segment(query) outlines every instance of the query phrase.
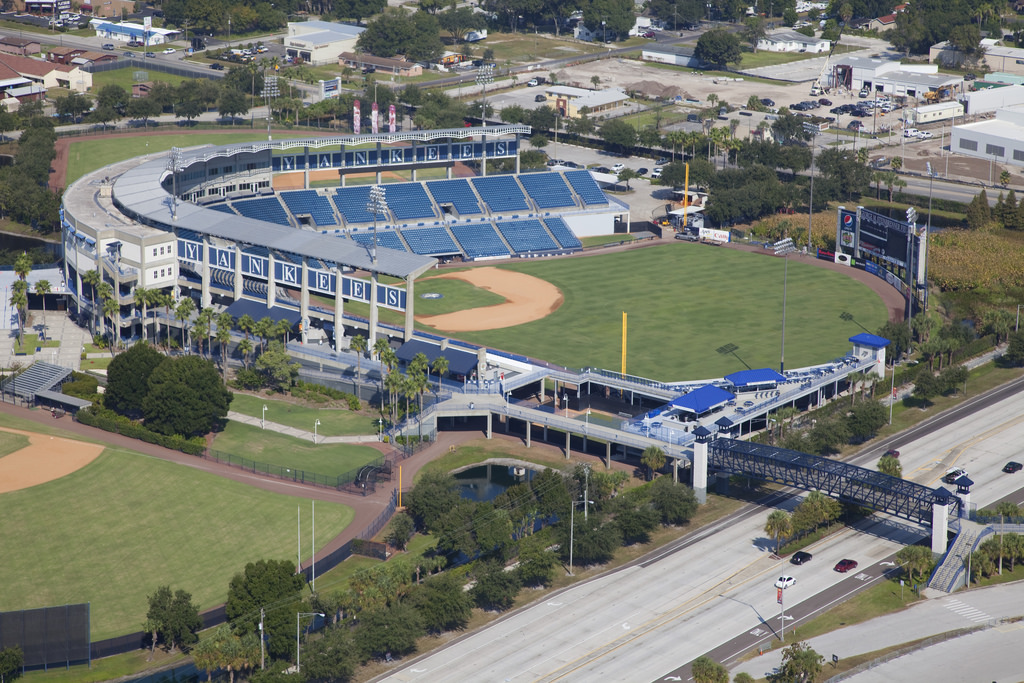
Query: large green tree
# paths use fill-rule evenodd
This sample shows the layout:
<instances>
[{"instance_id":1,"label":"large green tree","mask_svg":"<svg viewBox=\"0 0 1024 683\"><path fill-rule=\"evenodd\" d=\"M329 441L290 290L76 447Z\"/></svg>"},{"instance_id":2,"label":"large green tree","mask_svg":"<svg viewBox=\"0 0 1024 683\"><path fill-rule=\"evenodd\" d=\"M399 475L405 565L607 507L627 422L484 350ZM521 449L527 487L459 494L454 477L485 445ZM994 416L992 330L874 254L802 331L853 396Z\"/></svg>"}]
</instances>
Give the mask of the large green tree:
<instances>
[{"instance_id":1,"label":"large green tree","mask_svg":"<svg viewBox=\"0 0 1024 683\"><path fill-rule=\"evenodd\" d=\"M611 119L603 124L598 133L603 141L607 144L609 148L620 153L624 153L635 145L637 140L637 133L635 128L627 122L620 119Z\"/></svg>"},{"instance_id":2,"label":"large green tree","mask_svg":"<svg viewBox=\"0 0 1024 683\"><path fill-rule=\"evenodd\" d=\"M410 514L419 526L429 531L435 529L442 518L460 502L460 497L457 484L451 475L444 472L431 471L423 473L411 491L404 496L404 501Z\"/></svg>"},{"instance_id":3,"label":"large green tree","mask_svg":"<svg viewBox=\"0 0 1024 683\"><path fill-rule=\"evenodd\" d=\"M203 623L197 606L193 603L191 595L180 588L172 594L170 587L165 585L158 588L148 599L147 630L151 632L153 649L159 640L163 641L168 650L172 651L178 647L185 648L199 641L197 633L202 627Z\"/></svg>"},{"instance_id":4,"label":"large green tree","mask_svg":"<svg viewBox=\"0 0 1024 683\"><path fill-rule=\"evenodd\" d=\"M694 683L728 683L729 679L729 674L727 669L721 664L706 656L701 656L694 660L691 667Z\"/></svg>"},{"instance_id":5,"label":"large green tree","mask_svg":"<svg viewBox=\"0 0 1024 683\"><path fill-rule=\"evenodd\" d=\"M721 68L729 64L738 64L742 57L739 38L735 34L724 29L712 29L702 34L697 43L694 54L696 58Z\"/></svg>"},{"instance_id":6,"label":"large green tree","mask_svg":"<svg viewBox=\"0 0 1024 683\"><path fill-rule=\"evenodd\" d=\"M375 657L382 657L389 653L400 656L414 652L416 648L416 640L425 633L423 622L417 610L410 605L396 603L389 606L359 613L359 625L354 634L356 648L360 653L363 662Z\"/></svg>"},{"instance_id":7,"label":"large green tree","mask_svg":"<svg viewBox=\"0 0 1024 683\"><path fill-rule=\"evenodd\" d=\"M347 627L328 628L321 638L313 640L303 646L301 662L301 673L304 681L315 682L338 681L342 682L350 680L355 670L357 663L352 633Z\"/></svg>"},{"instance_id":8,"label":"large green tree","mask_svg":"<svg viewBox=\"0 0 1024 683\"><path fill-rule=\"evenodd\" d=\"M144 341L135 344L124 353L118 355L111 360L107 373L107 382L103 401L104 406L122 415L137 416L142 414L142 406L149 389L149 379L154 370L168 358Z\"/></svg>"},{"instance_id":9,"label":"large green tree","mask_svg":"<svg viewBox=\"0 0 1024 683\"><path fill-rule=\"evenodd\" d=\"M424 12L415 12L410 14L407 10L390 6L368 23L366 29L357 40L358 49L379 57L392 57L398 54L404 54L407 59L414 61L433 61L441 55L443 48L440 38L440 26L436 17Z\"/></svg>"},{"instance_id":10,"label":"large green tree","mask_svg":"<svg viewBox=\"0 0 1024 683\"><path fill-rule=\"evenodd\" d=\"M659 512L663 524L672 525L680 525L689 521L697 511L697 501L692 488L674 482L671 476L662 476L650 484L651 502L655 510Z\"/></svg>"},{"instance_id":11,"label":"large green tree","mask_svg":"<svg viewBox=\"0 0 1024 683\"><path fill-rule=\"evenodd\" d=\"M297 376L299 367L297 363L294 363L286 351L282 342L276 340L269 343L266 349L256 360L255 367L263 376L267 385L277 389L288 389Z\"/></svg>"},{"instance_id":12,"label":"large green tree","mask_svg":"<svg viewBox=\"0 0 1024 683\"><path fill-rule=\"evenodd\" d=\"M147 427L160 433L192 436L205 434L226 417L232 394L222 384L218 373L212 362L196 356L186 356L177 358L167 358L152 371L149 380L149 389L142 405Z\"/></svg>"},{"instance_id":13,"label":"large green tree","mask_svg":"<svg viewBox=\"0 0 1024 683\"><path fill-rule=\"evenodd\" d=\"M9 683L21 677L24 664L24 657L20 646L16 646L0 649L0 683Z\"/></svg>"},{"instance_id":14,"label":"large green tree","mask_svg":"<svg viewBox=\"0 0 1024 683\"><path fill-rule=\"evenodd\" d=\"M294 653L294 634L295 614L301 610L300 593L306 583L304 575L296 573L295 563L287 560L262 560L246 565L244 572L236 574L231 580L225 610L228 621L239 633L257 633L261 615L261 607L264 611L264 630L267 640L269 653L276 658L290 658Z\"/></svg>"},{"instance_id":15,"label":"large green tree","mask_svg":"<svg viewBox=\"0 0 1024 683\"><path fill-rule=\"evenodd\" d=\"M810 647L807 643L798 642L783 650L783 659L782 664L777 673L768 677L772 683L800 683L813 681L821 673L824 658Z\"/></svg>"},{"instance_id":16,"label":"large green tree","mask_svg":"<svg viewBox=\"0 0 1024 683\"><path fill-rule=\"evenodd\" d=\"M471 596L464 588L464 580L455 572L445 572L438 575L430 577L421 585L415 588L410 597L411 602L417 609L427 632L438 633L465 629L472 614L473 602Z\"/></svg>"}]
</instances>

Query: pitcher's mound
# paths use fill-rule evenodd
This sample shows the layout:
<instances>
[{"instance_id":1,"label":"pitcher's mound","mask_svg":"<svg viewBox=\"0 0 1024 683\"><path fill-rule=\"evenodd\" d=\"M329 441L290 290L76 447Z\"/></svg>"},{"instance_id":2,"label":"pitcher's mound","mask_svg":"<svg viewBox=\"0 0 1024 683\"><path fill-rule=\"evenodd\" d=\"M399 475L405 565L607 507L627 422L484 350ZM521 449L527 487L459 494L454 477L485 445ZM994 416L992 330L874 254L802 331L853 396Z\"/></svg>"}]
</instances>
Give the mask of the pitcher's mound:
<instances>
[{"instance_id":1,"label":"pitcher's mound","mask_svg":"<svg viewBox=\"0 0 1024 683\"><path fill-rule=\"evenodd\" d=\"M104 446L52 436L12 429L0 428L0 431L21 434L29 437L30 445L0 458L0 493L5 493L35 486L67 475L89 464L104 450Z\"/></svg>"},{"instance_id":2,"label":"pitcher's mound","mask_svg":"<svg viewBox=\"0 0 1024 683\"><path fill-rule=\"evenodd\" d=\"M558 309L564 299L558 288L546 281L527 274L490 267L482 267L465 271L443 274L436 277L462 280L504 297L506 301L500 304L454 312L436 316L416 317L419 322L445 332L462 332L487 330L515 326L541 319Z\"/></svg>"}]
</instances>

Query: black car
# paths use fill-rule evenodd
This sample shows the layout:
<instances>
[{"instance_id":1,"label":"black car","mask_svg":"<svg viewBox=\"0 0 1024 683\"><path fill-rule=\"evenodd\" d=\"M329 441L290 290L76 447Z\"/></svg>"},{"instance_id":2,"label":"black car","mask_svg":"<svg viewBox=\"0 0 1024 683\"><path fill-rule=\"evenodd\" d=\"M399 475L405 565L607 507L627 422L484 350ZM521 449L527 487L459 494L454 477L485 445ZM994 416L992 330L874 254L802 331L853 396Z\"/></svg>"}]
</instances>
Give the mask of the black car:
<instances>
[{"instance_id":1,"label":"black car","mask_svg":"<svg viewBox=\"0 0 1024 683\"><path fill-rule=\"evenodd\" d=\"M826 98L819 98L818 103L822 106L830 106L832 105L832 101Z\"/></svg>"},{"instance_id":2,"label":"black car","mask_svg":"<svg viewBox=\"0 0 1024 683\"><path fill-rule=\"evenodd\" d=\"M636 170L636 174L640 176L644 176L648 174L649 173L649 169L645 167L641 167Z\"/></svg>"},{"instance_id":3,"label":"black car","mask_svg":"<svg viewBox=\"0 0 1024 683\"><path fill-rule=\"evenodd\" d=\"M535 102L545 102L548 100L547 99L546 95L542 94L537 94L534 99Z\"/></svg>"},{"instance_id":4,"label":"black car","mask_svg":"<svg viewBox=\"0 0 1024 683\"><path fill-rule=\"evenodd\" d=\"M602 166L598 167L590 170L598 173L611 174L611 170L606 167Z\"/></svg>"},{"instance_id":5,"label":"black car","mask_svg":"<svg viewBox=\"0 0 1024 683\"><path fill-rule=\"evenodd\" d=\"M813 556L812 554L804 551L799 551L793 554L791 559L791 563L795 565L801 565L811 560Z\"/></svg>"},{"instance_id":6,"label":"black car","mask_svg":"<svg viewBox=\"0 0 1024 683\"><path fill-rule=\"evenodd\" d=\"M1005 473L1014 473L1024 469L1024 465L1018 462L1014 461L1009 461L1004 467L1002 471Z\"/></svg>"},{"instance_id":7,"label":"black car","mask_svg":"<svg viewBox=\"0 0 1024 683\"><path fill-rule=\"evenodd\" d=\"M213 70L221 71L224 70L224 66L220 63L219 62L215 62L210 64L209 68Z\"/></svg>"},{"instance_id":8,"label":"black car","mask_svg":"<svg viewBox=\"0 0 1024 683\"><path fill-rule=\"evenodd\" d=\"M762 98L761 100L760 98L760 102L763 106L770 107L774 107L776 103L772 100L768 98Z\"/></svg>"},{"instance_id":9,"label":"black car","mask_svg":"<svg viewBox=\"0 0 1024 683\"><path fill-rule=\"evenodd\" d=\"M971 81L976 80L977 76L973 73L966 73L964 76L964 80L967 81Z\"/></svg>"}]
</instances>

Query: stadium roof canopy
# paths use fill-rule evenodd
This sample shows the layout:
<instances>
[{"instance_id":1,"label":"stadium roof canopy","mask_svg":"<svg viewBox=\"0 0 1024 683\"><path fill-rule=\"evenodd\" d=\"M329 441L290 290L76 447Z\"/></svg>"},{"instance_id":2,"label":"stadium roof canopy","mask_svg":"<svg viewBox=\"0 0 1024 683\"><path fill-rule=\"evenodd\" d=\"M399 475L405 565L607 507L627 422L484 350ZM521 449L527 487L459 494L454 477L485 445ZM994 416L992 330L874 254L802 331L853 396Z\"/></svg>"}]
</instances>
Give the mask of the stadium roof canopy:
<instances>
[{"instance_id":1,"label":"stadium roof canopy","mask_svg":"<svg viewBox=\"0 0 1024 683\"><path fill-rule=\"evenodd\" d=\"M784 382L786 378L777 372L768 368L761 368L741 371L724 376L726 380L736 387L756 385L773 384L780 382Z\"/></svg>"},{"instance_id":2,"label":"stadium roof canopy","mask_svg":"<svg viewBox=\"0 0 1024 683\"><path fill-rule=\"evenodd\" d=\"M735 399L735 395L714 385L705 385L693 391L670 402L670 406L699 415L703 414Z\"/></svg>"}]
</instances>

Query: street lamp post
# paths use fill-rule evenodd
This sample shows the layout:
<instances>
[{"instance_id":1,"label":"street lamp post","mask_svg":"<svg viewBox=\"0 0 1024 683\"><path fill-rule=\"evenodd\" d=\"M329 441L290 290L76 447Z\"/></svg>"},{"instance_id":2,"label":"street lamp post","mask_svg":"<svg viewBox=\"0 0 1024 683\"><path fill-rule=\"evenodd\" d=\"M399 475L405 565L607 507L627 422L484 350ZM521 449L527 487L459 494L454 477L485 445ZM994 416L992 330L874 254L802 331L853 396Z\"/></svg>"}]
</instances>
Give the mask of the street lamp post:
<instances>
[{"instance_id":1,"label":"street lamp post","mask_svg":"<svg viewBox=\"0 0 1024 683\"><path fill-rule=\"evenodd\" d=\"M316 444L317 436L317 429L320 425L321 423L319 419L316 419L314 424L313 443Z\"/></svg>"},{"instance_id":2,"label":"street lamp post","mask_svg":"<svg viewBox=\"0 0 1024 683\"><path fill-rule=\"evenodd\" d=\"M574 526L574 511L577 504L582 503L589 505L594 503L593 501L585 500L573 500L571 506L570 533L570 547L569 570L569 576L574 576L573 570Z\"/></svg>"},{"instance_id":3,"label":"street lamp post","mask_svg":"<svg viewBox=\"0 0 1024 683\"><path fill-rule=\"evenodd\" d=\"M265 414L267 410L267 407L264 403L262 410L261 425L261 429L265 429Z\"/></svg>"},{"instance_id":4,"label":"street lamp post","mask_svg":"<svg viewBox=\"0 0 1024 683\"><path fill-rule=\"evenodd\" d=\"M304 613L300 612L297 613L296 632L296 673L301 672L300 663L300 618L304 616L318 616L322 618L326 615L324 613L316 612Z\"/></svg>"},{"instance_id":5,"label":"street lamp post","mask_svg":"<svg viewBox=\"0 0 1024 683\"><path fill-rule=\"evenodd\" d=\"M810 173L810 192L809 205L807 253L813 256L812 247L813 204L814 174L814 153L816 140L816 136L812 136L811 162Z\"/></svg>"},{"instance_id":6,"label":"street lamp post","mask_svg":"<svg viewBox=\"0 0 1024 683\"><path fill-rule=\"evenodd\" d=\"M791 238L786 238L774 244L774 251L776 256L782 255L785 261L784 272L783 302L781 340L780 365L780 373L784 373L785 328L788 278L788 255L796 250Z\"/></svg>"},{"instance_id":7,"label":"street lamp post","mask_svg":"<svg viewBox=\"0 0 1024 683\"><path fill-rule=\"evenodd\" d=\"M486 86L494 81L493 64L485 64L479 68L476 78L476 84L482 87L481 96L481 120L483 129L487 127L487 121ZM481 174L486 176L486 134L481 135L483 146L481 161Z\"/></svg>"}]
</instances>

